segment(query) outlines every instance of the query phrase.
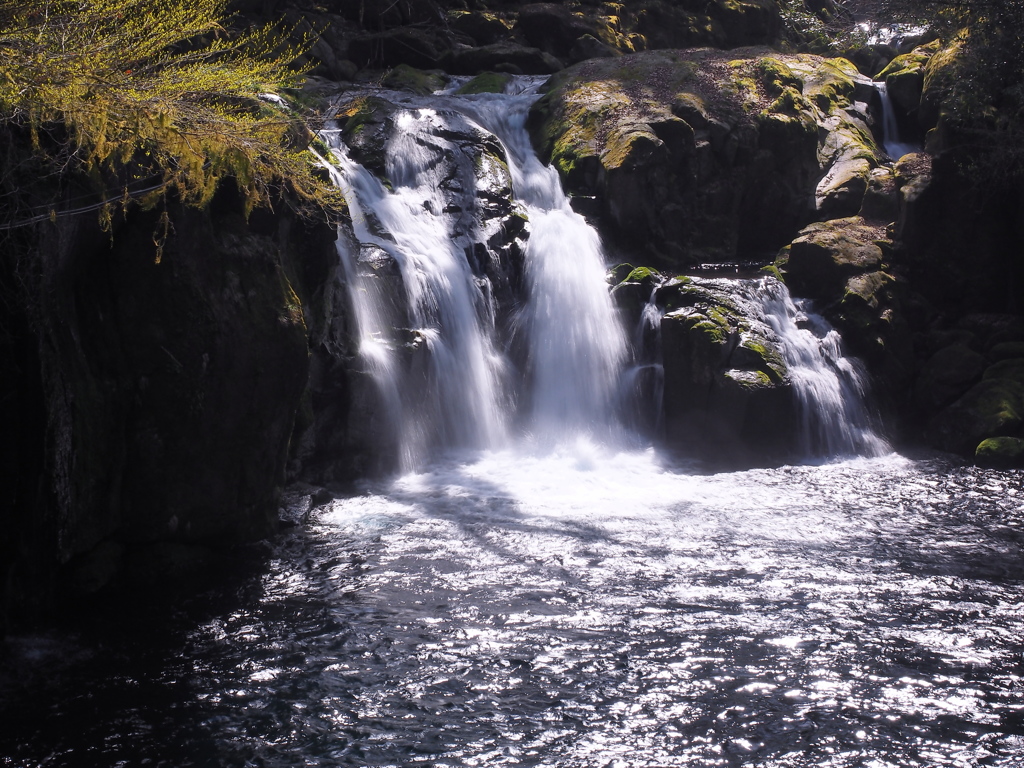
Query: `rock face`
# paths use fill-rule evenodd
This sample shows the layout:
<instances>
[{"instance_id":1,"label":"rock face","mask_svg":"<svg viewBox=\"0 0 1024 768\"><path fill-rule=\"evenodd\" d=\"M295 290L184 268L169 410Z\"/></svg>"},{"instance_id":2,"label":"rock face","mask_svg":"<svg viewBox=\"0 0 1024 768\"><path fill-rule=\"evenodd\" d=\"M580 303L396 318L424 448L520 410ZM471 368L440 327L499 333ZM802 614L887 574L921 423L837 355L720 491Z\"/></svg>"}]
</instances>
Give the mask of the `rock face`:
<instances>
[{"instance_id":1,"label":"rock face","mask_svg":"<svg viewBox=\"0 0 1024 768\"><path fill-rule=\"evenodd\" d=\"M665 437L669 442L713 462L742 466L775 462L795 451L797 427L794 396L774 331L743 303L744 284L729 280L685 279L668 282L661 291L667 310L661 324L664 358L664 401Z\"/></svg>"},{"instance_id":2,"label":"rock face","mask_svg":"<svg viewBox=\"0 0 1024 768\"><path fill-rule=\"evenodd\" d=\"M763 316L759 281L688 277L665 278L652 269L619 269L621 279L614 287L613 296L632 327L644 329L643 337L657 333L659 343L653 346L648 338L635 339L634 344L654 348L655 360L663 365L662 408L662 436L668 445L714 463L732 466L772 463L796 452L799 431L794 394L778 338ZM656 308L660 319L654 327L639 321L650 314L647 304Z\"/></svg>"},{"instance_id":3,"label":"rock face","mask_svg":"<svg viewBox=\"0 0 1024 768\"><path fill-rule=\"evenodd\" d=\"M19 305L28 309L17 344L3 349L38 389L37 394L16 385L5 416L10 441L27 448L6 479L17 491L3 510L6 611L14 618L56 591L90 592L114 577L160 581L169 575L152 572L146 552L156 546L237 542L263 537L277 528L277 504L295 416L306 381L308 363L305 321L294 264L329 241L329 233L308 230L287 216L254 215L248 224L222 197L208 215L185 209L172 212L174 232L159 263L154 260L154 215L138 213L116 227L113 238L100 232L95 220L84 216L39 226L38 237L18 264L4 263L6 291L14 269L20 270Z\"/></svg>"},{"instance_id":4,"label":"rock face","mask_svg":"<svg viewBox=\"0 0 1024 768\"><path fill-rule=\"evenodd\" d=\"M891 422L900 423L899 415L912 405L908 392L914 377L914 351L912 330L906 318L909 289L895 270L891 244L883 228L858 216L815 223L801 230L797 238L780 252L775 265L795 295L814 299L818 310L840 331L849 350L867 363Z\"/></svg>"},{"instance_id":5,"label":"rock face","mask_svg":"<svg viewBox=\"0 0 1024 768\"><path fill-rule=\"evenodd\" d=\"M596 220L606 237L627 254L643 253L646 261L682 265L703 261L747 259L779 249L803 225L814 219L857 214L880 156L867 123L867 103L857 101L862 78L850 62L746 49L727 53L705 50L652 52L586 62L556 75L531 114L532 133L544 159L556 164L571 194L596 197L600 215Z\"/></svg>"}]
</instances>

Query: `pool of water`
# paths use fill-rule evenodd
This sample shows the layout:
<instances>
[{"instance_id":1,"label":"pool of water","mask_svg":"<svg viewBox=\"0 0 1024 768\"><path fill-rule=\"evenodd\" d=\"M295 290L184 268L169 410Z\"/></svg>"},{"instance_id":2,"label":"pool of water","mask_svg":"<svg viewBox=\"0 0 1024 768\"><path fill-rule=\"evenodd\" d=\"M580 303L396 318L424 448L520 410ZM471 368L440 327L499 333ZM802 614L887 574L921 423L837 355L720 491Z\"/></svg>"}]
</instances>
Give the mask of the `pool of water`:
<instances>
[{"instance_id":1,"label":"pool of water","mask_svg":"<svg viewBox=\"0 0 1024 768\"><path fill-rule=\"evenodd\" d=\"M563 767L716 766L813 767L1016 766L1024 763L1024 495L1021 472L984 472L939 458L882 458L707 475L651 452L612 453L583 443L545 453L508 451L450 459L417 474L375 484L311 511L304 523L266 544L229 584L168 607L108 615L81 627L10 638L0 679L0 766L558 766ZM295 493L296 515L307 501Z\"/></svg>"}]
</instances>

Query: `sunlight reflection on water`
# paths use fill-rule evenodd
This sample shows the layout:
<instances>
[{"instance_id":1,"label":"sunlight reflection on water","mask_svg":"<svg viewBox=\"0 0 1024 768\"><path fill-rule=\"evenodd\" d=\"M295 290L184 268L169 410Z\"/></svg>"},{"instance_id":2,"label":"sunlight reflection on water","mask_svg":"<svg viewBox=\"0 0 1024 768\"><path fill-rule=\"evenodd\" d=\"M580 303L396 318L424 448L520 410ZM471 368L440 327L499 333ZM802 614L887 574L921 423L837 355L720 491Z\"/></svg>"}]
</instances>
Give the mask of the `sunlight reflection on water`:
<instances>
[{"instance_id":1,"label":"sunlight reflection on water","mask_svg":"<svg viewBox=\"0 0 1024 768\"><path fill-rule=\"evenodd\" d=\"M65 672L62 709L73 710L69 679L94 696L88 726L73 733L58 726L72 715L42 717L14 755L40 762L43 751L67 765L112 764L144 754L167 755L157 765L546 766L761 766L765 768L1018 765L1024 758L1021 664L1024 642L1021 477L897 457L721 474L684 473L652 452L604 452L580 442L542 457L508 451L453 461L330 502L314 513L311 524L279 539L258 585L230 610L170 631L167 652L132 670L134 685L168 703L159 715L143 708L127 687L128 671L90 677L86 663Z\"/></svg>"}]
</instances>

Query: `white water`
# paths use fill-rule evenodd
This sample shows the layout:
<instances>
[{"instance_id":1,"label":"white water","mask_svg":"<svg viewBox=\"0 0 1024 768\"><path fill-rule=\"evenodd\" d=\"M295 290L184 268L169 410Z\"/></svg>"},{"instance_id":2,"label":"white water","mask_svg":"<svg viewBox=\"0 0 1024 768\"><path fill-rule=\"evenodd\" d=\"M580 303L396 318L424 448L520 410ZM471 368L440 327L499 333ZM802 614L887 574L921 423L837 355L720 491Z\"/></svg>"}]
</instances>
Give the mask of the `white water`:
<instances>
[{"instance_id":1,"label":"white water","mask_svg":"<svg viewBox=\"0 0 1024 768\"><path fill-rule=\"evenodd\" d=\"M524 207L530 222L530 235L526 253L528 300L522 319L528 337L530 397L529 430L547 444L575 434L608 434L613 427L612 408L621 365L626 351L624 334L616 319L605 279L605 259L598 234L570 206L555 168L542 165L531 144L525 124L530 105L537 98L531 94L508 96L487 94L470 102L471 113L484 128L498 137L505 148L515 196Z\"/></svg>"},{"instance_id":2,"label":"white water","mask_svg":"<svg viewBox=\"0 0 1024 768\"><path fill-rule=\"evenodd\" d=\"M639 348L662 314L652 301L645 310L629 368L627 339L614 312L605 277L605 262L598 234L571 208L554 169L541 164L532 147L524 123L535 94L483 95L462 98L434 96L429 108L409 98L387 146L389 188L337 146L332 171L350 204L356 243L338 239L358 331L360 358L377 385L399 448L401 471L417 470L436 458L438 449L503 450L525 438L531 452L577 456L586 465L597 445L622 445L616 413L636 412L629 425L657 435L657 415L643 413L643 397L660 401L659 363ZM863 376L841 352L836 331L811 332L796 326L797 311L782 285L771 280L773 287L754 290L751 298L779 336L800 404L803 452L810 458L884 454L888 446L875 436L864 404ZM522 354L518 376L513 362L500 348L488 278L472 270L466 252L485 238L475 213L477 180L473 162L452 136L468 132L496 136L504 150L516 203L529 219L529 236L524 258L526 301L515 316L512 330ZM408 318L393 300L394 282L375 261L388 254L400 270ZM623 394L636 400L623 408ZM452 188L462 194L452 206Z\"/></svg>"},{"instance_id":3,"label":"white water","mask_svg":"<svg viewBox=\"0 0 1024 768\"><path fill-rule=\"evenodd\" d=\"M569 205L555 170L542 165L531 148L524 120L535 96L482 96L470 99L438 99L444 111L413 106L401 114L387 148L389 190L374 175L351 159L342 145L335 148L333 175L349 201L357 243L339 245L358 329L360 358L380 388L384 407L397 410L393 422L400 448L402 469L413 469L436 448L495 448L508 442L508 423L516 416L533 439L547 446L585 434L609 435L614 429L613 402L625 349L624 335L615 318L604 277L605 266L599 236ZM458 183L464 186L460 210L450 213L442 189L459 147L445 137L449 124L494 134L504 146L515 197L529 219L529 239L524 259L528 299L517 319L517 333L523 335L528 353L525 391L514 392L508 361L495 344L496 331L487 278L474 274L464 254L477 232L472 231L475 177L465 158L456 161ZM367 245L388 252L400 268L411 329L424 354L405 348L393 329L401 322L378 278L358 268L358 252ZM522 402L521 413L512 413L515 401Z\"/></svg>"},{"instance_id":4,"label":"white water","mask_svg":"<svg viewBox=\"0 0 1024 768\"><path fill-rule=\"evenodd\" d=\"M803 455L829 458L855 455L880 456L890 452L890 446L875 432L872 415L865 405L867 394L867 377L858 361L845 355L839 333L822 317L812 312L807 302L794 303L785 287L775 279L767 278L759 280L766 320L780 340L780 350L786 362L797 398L800 417L800 449Z\"/></svg>"},{"instance_id":5,"label":"white water","mask_svg":"<svg viewBox=\"0 0 1024 768\"><path fill-rule=\"evenodd\" d=\"M874 83L880 95L883 107L883 147L888 155L894 160L898 160L904 155L921 151L921 147L911 142L901 142L899 129L891 99L888 93L885 81Z\"/></svg>"}]
</instances>

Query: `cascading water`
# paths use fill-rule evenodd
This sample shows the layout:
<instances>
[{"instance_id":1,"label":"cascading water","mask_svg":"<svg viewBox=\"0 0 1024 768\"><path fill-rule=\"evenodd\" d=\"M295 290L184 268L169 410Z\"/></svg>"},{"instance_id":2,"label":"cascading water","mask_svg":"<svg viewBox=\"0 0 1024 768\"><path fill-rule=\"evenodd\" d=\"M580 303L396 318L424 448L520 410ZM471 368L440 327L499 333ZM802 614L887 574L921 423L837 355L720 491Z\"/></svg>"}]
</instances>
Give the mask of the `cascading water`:
<instances>
[{"instance_id":1,"label":"cascading water","mask_svg":"<svg viewBox=\"0 0 1024 768\"><path fill-rule=\"evenodd\" d=\"M613 426L613 402L625 349L624 336L616 320L604 278L604 260L598 235L570 206L554 169L542 165L533 150L524 124L535 95L486 95L462 99L434 97L441 109L411 105L397 117L397 129L388 142L386 171L391 189L349 157L344 147L336 142L334 175L349 201L358 245L339 245L359 330L360 356L382 391L386 407L398 408L394 419L405 469L415 466L431 447L495 447L503 444L514 401L528 402L527 414L518 414L530 434L548 445L582 434L609 434ZM486 278L474 273L465 255L472 250L472 214L475 180L472 164L462 163L456 184L464 188L460 206L449 206L440 190L452 181L443 174L459 151L447 137L450 123L468 124L472 129L489 131L503 144L515 196L529 220L530 233L525 255L527 300L514 323L526 349L525 391L514 397L506 358L497 351L495 321ZM377 275L358 266L360 248L384 251L399 267L415 344L425 347L419 368L402 360L410 344L394 337L399 318Z\"/></svg>"},{"instance_id":2,"label":"cascading water","mask_svg":"<svg viewBox=\"0 0 1024 768\"><path fill-rule=\"evenodd\" d=\"M605 278L604 258L598 234L571 207L555 169L542 164L533 149L525 125L528 108L536 97L528 94L511 97L489 95L474 102L474 113L482 125L499 137L506 149L514 192L529 216L531 231L525 258L529 298L523 320L529 340L530 430L549 442L573 433L607 432L612 426L612 406L625 349L625 339L612 307Z\"/></svg>"},{"instance_id":3,"label":"cascading water","mask_svg":"<svg viewBox=\"0 0 1024 768\"><path fill-rule=\"evenodd\" d=\"M662 360L661 322L665 312L656 299L659 283L655 282L634 326L631 340L632 359L623 372L621 386L621 410L626 416L627 424L637 432L638 436L657 439L661 436L661 419L664 397L664 366Z\"/></svg>"},{"instance_id":4,"label":"cascading water","mask_svg":"<svg viewBox=\"0 0 1024 768\"><path fill-rule=\"evenodd\" d=\"M662 388L658 343L661 315L654 289L642 313L630 356L605 283L603 254L597 233L571 208L554 168L543 166L533 150L525 124L534 93L433 96L430 104L405 95L386 148L388 188L336 143L334 173L351 206L356 244L341 238L339 245L359 331L361 359L378 386L384 409L390 409L404 470L418 467L431 449L454 447L500 448L506 445L513 422L543 446L565 444L584 434L604 443L615 431L616 406L634 429L657 436ZM782 283L755 280L763 307L749 310L763 313L779 338L801 412L801 452L809 458L884 453L888 446L873 432L857 365L840 353L838 334L817 318L818 334L797 326L797 312ZM468 257L485 237L475 216L477 171L455 137L469 133L499 141L516 203L530 223L524 258L526 299L511 321L512 342L499 343L489 279ZM387 277L387 263L396 264L404 299L394 301L396 277ZM501 348L524 350L511 359Z\"/></svg>"},{"instance_id":5,"label":"cascading water","mask_svg":"<svg viewBox=\"0 0 1024 768\"><path fill-rule=\"evenodd\" d=\"M763 303L765 319L778 337L797 399L800 418L800 449L806 457L834 457L858 455L879 456L889 452L890 446L876 433L871 412L866 408L867 378L858 361L845 355L839 333L822 317L812 312L808 302L794 303L784 285L771 277L757 281L757 292Z\"/></svg>"},{"instance_id":6,"label":"cascading water","mask_svg":"<svg viewBox=\"0 0 1024 768\"><path fill-rule=\"evenodd\" d=\"M883 109L883 147L888 155L895 161L905 155L920 151L921 147L913 143L900 141L900 131L892 101L884 81L875 83L876 88L880 96Z\"/></svg>"},{"instance_id":7,"label":"cascading water","mask_svg":"<svg viewBox=\"0 0 1024 768\"><path fill-rule=\"evenodd\" d=\"M445 120L430 109L404 112L398 119L399 128L389 142L386 170L392 189L350 158L340 144L334 151L334 176L349 202L357 245L348 244L341 236L339 246L358 326L360 355L382 390L385 407L396 409L394 420L404 469L414 467L432 446L489 447L502 442L506 428L504 361L494 347L494 318L488 298L466 259L458 233L460 212L449 212L441 191L443 183L438 155L451 151L440 132ZM396 339L395 327L401 327L393 301L377 275L358 269L358 249L369 247L386 253L398 266L412 339Z\"/></svg>"}]
</instances>

